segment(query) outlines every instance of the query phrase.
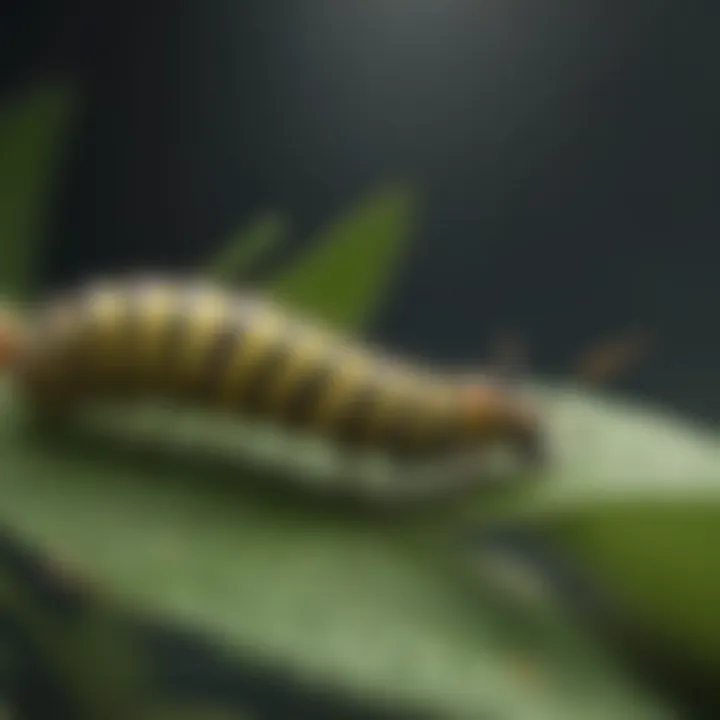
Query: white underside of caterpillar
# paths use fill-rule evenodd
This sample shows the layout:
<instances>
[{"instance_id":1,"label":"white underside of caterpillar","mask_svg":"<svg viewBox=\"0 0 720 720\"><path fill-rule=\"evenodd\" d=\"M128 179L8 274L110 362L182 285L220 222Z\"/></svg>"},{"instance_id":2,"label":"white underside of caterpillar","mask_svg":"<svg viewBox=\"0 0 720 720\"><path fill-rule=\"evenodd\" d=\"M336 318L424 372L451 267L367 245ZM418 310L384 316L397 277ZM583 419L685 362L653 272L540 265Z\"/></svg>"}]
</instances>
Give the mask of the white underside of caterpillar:
<instances>
[{"instance_id":1,"label":"white underside of caterpillar","mask_svg":"<svg viewBox=\"0 0 720 720\"><path fill-rule=\"evenodd\" d=\"M148 443L159 442L192 452L196 450L232 460L238 467L238 481L242 482L243 472L260 472L279 476L290 482L337 495L357 496L373 501L411 500L504 481L518 472L517 459L509 449L495 446L471 453L438 459L400 459L381 451L348 448L324 438L279 427L271 423L205 413L188 412L157 403L138 402L129 404L98 403L77 413L80 423L96 433L109 433L121 442L123 437Z\"/></svg>"}]
</instances>

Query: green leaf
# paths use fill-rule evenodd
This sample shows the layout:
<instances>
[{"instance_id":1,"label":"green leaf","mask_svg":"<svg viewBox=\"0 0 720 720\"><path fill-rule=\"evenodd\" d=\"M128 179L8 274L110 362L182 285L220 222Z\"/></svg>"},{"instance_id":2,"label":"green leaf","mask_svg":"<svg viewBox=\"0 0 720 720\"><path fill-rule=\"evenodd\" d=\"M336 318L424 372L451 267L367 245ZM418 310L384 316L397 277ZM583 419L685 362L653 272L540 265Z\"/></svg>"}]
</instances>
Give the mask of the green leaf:
<instances>
[{"instance_id":1,"label":"green leaf","mask_svg":"<svg viewBox=\"0 0 720 720\"><path fill-rule=\"evenodd\" d=\"M717 621L717 609L720 604L720 554L709 549L720 548L720 444L716 431L668 414L652 413L635 403L567 388L545 388L539 395L548 419L548 440L554 461L550 471L500 498L491 510L482 497L462 510L468 515L520 520L544 530L574 556L626 604L639 626L716 672L720 670L720 625Z\"/></svg>"},{"instance_id":2,"label":"green leaf","mask_svg":"<svg viewBox=\"0 0 720 720\"><path fill-rule=\"evenodd\" d=\"M48 212L48 201L61 153L66 146L68 129L76 107L76 97L68 84L42 82L5 100L0 109L0 233L0 249L2 256L0 267L0 293L18 299L27 295L33 282L33 261L38 256L37 240L43 230L42 223Z\"/></svg>"},{"instance_id":3,"label":"green leaf","mask_svg":"<svg viewBox=\"0 0 720 720\"><path fill-rule=\"evenodd\" d=\"M412 231L414 205L412 195L406 188L393 186L384 189L361 204L351 213L339 219L323 232L310 249L307 257L282 274L273 284L274 295L300 311L321 317L336 327L352 329L360 327L374 314L386 291L398 258Z\"/></svg>"},{"instance_id":4,"label":"green leaf","mask_svg":"<svg viewBox=\"0 0 720 720\"><path fill-rule=\"evenodd\" d=\"M233 282L246 276L252 269L254 263L277 247L288 234L288 221L277 212L268 212L234 234L211 260L206 269L207 274L224 282Z\"/></svg>"},{"instance_id":5,"label":"green leaf","mask_svg":"<svg viewBox=\"0 0 720 720\"><path fill-rule=\"evenodd\" d=\"M373 698L393 706L431 711L439 717L501 717L520 720L659 718L670 717L611 665L598 643L551 608L498 603L491 593L470 593L442 561L444 554L418 550L407 538L417 539L423 527L407 527L400 519L340 510L309 493L306 500L257 488L203 460L193 465L187 444L161 457L131 453L131 434L151 445L177 432L165 422L106 420L107 427L125 428L125 441L115 450L98 444L99 416L72 441L72 434L33 435L24 430L12 393L6 391L0 406L0 450L5 468L0 478L0 518L28 539L62 555L117 594L119 601L206 632L229 650L282 669L310 683L323 684L351 697ZM203 419L180 418L188 434L206 432Z\"/></svg>"},{"instance_id":6,"label":"green leaf","mask_svg":"<svg viewBox=\"0 0 720 720\"><path fill-rule=\"evenodd\" d=\"M591 569L595 578L612 591L636 626L673 653L675 660L684 658L689 668L698 667L715 678L720 672L720 630L718 620L720 594L720 497L704 499L689 492L687 498L669 502L627 502L620 505L607 503L578 508L572 513L563 513L546 519L542 526L584 567Z\"/></svg>"}]
</instances>

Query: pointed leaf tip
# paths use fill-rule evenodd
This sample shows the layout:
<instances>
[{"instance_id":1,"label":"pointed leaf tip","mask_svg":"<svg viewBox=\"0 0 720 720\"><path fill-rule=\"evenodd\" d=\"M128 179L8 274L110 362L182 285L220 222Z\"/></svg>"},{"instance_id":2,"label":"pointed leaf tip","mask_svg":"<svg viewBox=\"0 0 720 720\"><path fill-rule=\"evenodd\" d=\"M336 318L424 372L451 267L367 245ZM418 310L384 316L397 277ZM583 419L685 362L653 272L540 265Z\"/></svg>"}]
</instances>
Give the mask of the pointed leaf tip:
<instances>
[{"instance_id":1,"label":"pointed leaf tip","mask_svg":"<svg viewBox=\"0 0 720 720\"><path fill-rule=\"evenodd\" d=\"M304 311L318 315L338 328L356 329L370 318L386 290L400 253L411 233L415 212L414 196L404 184L387 185L324 229L314 243L305 258L281 275L274 283L275 294L283 300Z\"/></svg>"},{"instance_id":2,"label":"pointed leaf tip","mask_svg":"<svg viewBox=\"0 0 720 720\"><path fill-rule=\"evenodd\" d=\"M207 264L205 272L212 277L225 282L237 281L250 273L257 262L280 245L289 233L289 221L277 211L269 211L254 220L231 236Z\"/></svg>"}]
</instances>

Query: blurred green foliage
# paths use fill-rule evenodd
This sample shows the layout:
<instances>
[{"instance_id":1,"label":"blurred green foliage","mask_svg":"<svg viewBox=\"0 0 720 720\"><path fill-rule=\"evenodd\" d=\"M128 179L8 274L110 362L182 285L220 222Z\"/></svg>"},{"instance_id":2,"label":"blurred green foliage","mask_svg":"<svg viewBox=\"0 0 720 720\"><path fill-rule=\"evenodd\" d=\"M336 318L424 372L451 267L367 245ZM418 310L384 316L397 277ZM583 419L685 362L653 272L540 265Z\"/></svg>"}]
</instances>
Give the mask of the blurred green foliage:
<instances>
[{"instance_id":1,"label":"blurred green foliage","mask_svg":"<svg viewBox=\"0 0 720 720\"><path fill-rule=\"evenodd\" d=\"M242 228L232 236L223 249L212 258L205 272L219 281L231 283L243 279L257 261L280 245L288 235L289 225L286 219L280 214L276 212L268 212L258 217L247 226Z\"/></svg>"},{"instance_id":2,"label":"blurred green foliage","mask_svg":"<svg viewBox=\"0 0 720 720\"><path fill-rule=\"evenodd\" d=\"M22 299L27 295L35 281L33 276L41 251L38 240L48 216L48 201L52 196L52 188L58 178L57 171L67 144L69 128L77 110L77 97L72 87L63 82L40 82L19 92L0 106L0 247L2 254L0 265L0 293L7 298Z\"/></svg>"}]
</instances>

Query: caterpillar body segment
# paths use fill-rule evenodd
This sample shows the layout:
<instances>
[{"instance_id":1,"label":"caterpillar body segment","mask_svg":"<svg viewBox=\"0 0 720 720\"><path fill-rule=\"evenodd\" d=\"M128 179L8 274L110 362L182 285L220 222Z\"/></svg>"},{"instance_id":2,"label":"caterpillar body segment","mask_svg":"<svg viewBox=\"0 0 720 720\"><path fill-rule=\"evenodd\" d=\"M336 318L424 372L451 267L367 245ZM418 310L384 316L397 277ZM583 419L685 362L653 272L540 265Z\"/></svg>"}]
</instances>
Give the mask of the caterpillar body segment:
<instances>
[{"instance_id":1,"label":"caterpillar body segment","mask_svg":"<svg viewBox=\"0 0 720 720\"><path fill-rule=\"evenodd\" d=\"M534 415L504 387L480 378L459 377L389 357L367 345L342 337L319 325L288 313L264 297L238 292L229 292L209 283L160 278L130 277L95 282L56 297L41 306L32 325L15 336L20 347L2 354L12 361L22 390L34 406L63 412L90 400L135 397L157 398L234 414L244 419L272 425L284 431L323 439L347 454L349 475L354 462L359 467L377 456L391 459L387 477L408 476L406 485L421 486L422 467L442 485L472 473L478 465L467 458L477 458L497 444L508 444L528 460L536 460L540 448L538 426ZM373 469L363 477L382 476Z\"/></svg>"}]
</instances>

